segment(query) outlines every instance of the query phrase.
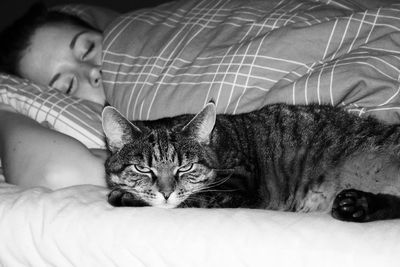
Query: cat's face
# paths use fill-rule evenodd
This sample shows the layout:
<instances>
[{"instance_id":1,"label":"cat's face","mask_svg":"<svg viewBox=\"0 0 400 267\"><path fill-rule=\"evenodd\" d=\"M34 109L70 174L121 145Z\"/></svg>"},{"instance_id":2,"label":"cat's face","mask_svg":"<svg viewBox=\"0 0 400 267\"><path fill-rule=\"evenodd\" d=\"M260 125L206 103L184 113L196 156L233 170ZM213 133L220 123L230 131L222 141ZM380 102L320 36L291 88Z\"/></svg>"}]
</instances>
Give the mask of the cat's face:
<instances>
[{"instance_id":1,"label":"cat's face","mask_svg":"<svg viewBox=\"0 0 400 267\"><path fill-rule=\"evenodd\" d=\"M114 108L106 108L103 114L103 126L112 155L106 162L106 169L108 176L108 182L112 189L118 188L131 193L138 199L152 206L167 208L174 208L197 192L207 189L215 182L215 172L211 166L215 161L215 155L207 146L215 120L215 112L212 107L205 112L199 114L185 126L172 129L165 127L160 127L152 129L140 129L125 119Z\"/></svg>"}]
</instances>

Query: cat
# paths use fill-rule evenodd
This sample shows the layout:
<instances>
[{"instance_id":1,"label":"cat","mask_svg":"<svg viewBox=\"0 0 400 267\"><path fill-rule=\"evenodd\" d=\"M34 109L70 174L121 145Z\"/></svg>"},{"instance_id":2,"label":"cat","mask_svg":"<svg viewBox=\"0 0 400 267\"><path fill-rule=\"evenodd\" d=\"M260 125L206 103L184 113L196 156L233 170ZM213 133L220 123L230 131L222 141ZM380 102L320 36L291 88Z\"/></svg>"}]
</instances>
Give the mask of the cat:
<instances>
[{"instance_id":1,"label":"cat","mask_svg":"<svg viewBox=\"0 0 400 267\"><path fill-rule=\"evenodd\" d=\"M165 208L186 207L217 208L253 208L300 212L330 212L334 218L345 221L362 222L400 218L400 126L385 124L371 117L361 118L340 108L327 105L302 105L272 104L249 113L233 115L216 114L216 105L210 101L197 115L183 115L151 121L128 121L114 108L109 106L103 110L102 121L108 147L111 153L105 164L108 184L111 190L108 196L109 203L115 206L153 206Z\"/></svg>"}]
</instances>

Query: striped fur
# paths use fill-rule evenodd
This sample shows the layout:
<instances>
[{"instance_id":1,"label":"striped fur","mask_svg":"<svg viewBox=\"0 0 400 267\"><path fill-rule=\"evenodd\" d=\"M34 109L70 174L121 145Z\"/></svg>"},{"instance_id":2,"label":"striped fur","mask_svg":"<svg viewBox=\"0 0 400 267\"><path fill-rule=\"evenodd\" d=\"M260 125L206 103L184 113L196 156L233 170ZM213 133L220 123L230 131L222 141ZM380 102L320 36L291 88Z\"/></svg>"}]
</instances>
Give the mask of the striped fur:
<instances>
[{"instance_id":1,"label":"striped fur","mask_svg":"<svg viewBox=\"0 0 400 267\"><path fill-rule=\"evenodd\" d=\"M316 211L327 212L332 210L333 216L339 219L357 221L366 221L391 218L400 216L400 202L396 196L400 195L399 171L400 133L398 126L384 124L372 118L360 118L337 108L321 105L293 105L281 104L269 105L257 111L236 115L216 115L215 104L209 103L197 116L187 115L153 121L129 122L113 108L107 108L103 113L103 126L112 155L107 161L106 167L112 192L108 201L115 205L150 205L162 207L240 207L309 212Z\"/></svg>"}]
</instances>

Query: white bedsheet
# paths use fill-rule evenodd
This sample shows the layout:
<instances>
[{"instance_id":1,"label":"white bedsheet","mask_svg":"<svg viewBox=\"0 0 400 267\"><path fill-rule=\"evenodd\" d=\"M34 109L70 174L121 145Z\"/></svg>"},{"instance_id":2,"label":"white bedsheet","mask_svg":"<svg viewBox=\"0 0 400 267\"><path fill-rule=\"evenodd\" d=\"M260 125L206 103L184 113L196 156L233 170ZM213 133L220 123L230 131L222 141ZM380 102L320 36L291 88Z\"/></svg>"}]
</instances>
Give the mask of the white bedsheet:
<instances>
[{"instance_id":1,"label":"white bedsheet","mask_svg":"<svg viewBox=\"0 0 400 267\"><path fill-rule=\"evenodd\" d=\"M136 266L172 267L207 266L334 266L400 266L400 220L394 220L364 224L346 223L334 220L328 214L298 214L259 210L234 209L228 210L183 209L167 210L155 208L113 208L106 201L107 191L103 188L92 186L77 186L55 191L39 188L24 189L3 183L0 187L0 265L8 267L27 266Z\"/></svg>"}]
</instances>

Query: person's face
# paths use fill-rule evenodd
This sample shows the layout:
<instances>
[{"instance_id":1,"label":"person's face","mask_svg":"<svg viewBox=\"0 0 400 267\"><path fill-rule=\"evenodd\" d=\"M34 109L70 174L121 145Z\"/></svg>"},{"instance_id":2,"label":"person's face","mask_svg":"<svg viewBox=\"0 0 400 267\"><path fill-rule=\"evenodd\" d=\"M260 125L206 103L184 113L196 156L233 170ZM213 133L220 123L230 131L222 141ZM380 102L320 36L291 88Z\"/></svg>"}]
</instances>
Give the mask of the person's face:
<instances>
[{"instance_id":1,"label":"person's face","mask_svg":"<svg viewBox=\"0 0 400 267\"><path fill-rule=\"evenodd\" d=\"M105 95L103 89L101 78L101 70L102 36L100 33L76 26L56 24L58 25L47 25L36 30L31 40L31 44L25 52L20 62L20 71L22 76L31 80L37 83L48 85L72 96L88 100L101 104L105 104Z\"/></svg>"}]
</instances>

